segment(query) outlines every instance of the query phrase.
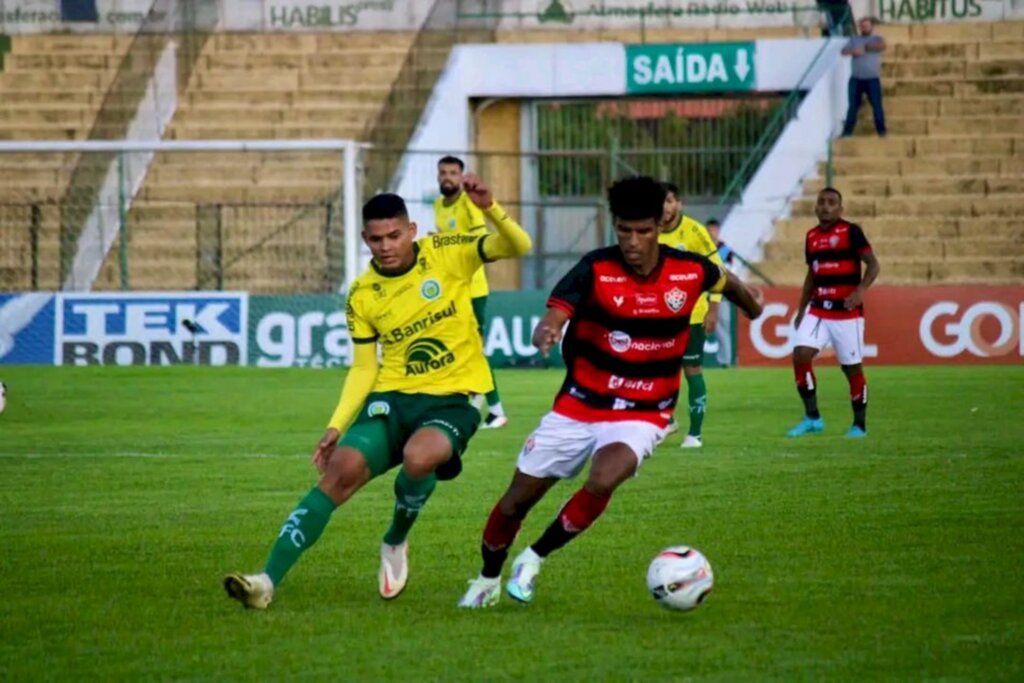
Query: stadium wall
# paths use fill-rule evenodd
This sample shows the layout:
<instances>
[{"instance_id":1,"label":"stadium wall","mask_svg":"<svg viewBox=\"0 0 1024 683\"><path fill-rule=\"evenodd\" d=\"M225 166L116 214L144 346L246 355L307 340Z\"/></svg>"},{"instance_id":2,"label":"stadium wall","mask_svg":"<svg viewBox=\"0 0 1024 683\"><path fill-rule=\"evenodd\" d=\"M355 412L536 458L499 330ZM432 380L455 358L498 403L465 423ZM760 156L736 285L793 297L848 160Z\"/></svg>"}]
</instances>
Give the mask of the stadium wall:
<instances>
[{"instance_id":1,"label":"stadium wall","mask_svg":"<svg viewBox=\"0 0 1024 683\"><path fill-rule=\"evenodd\" d=\"M340 295L260 296L243 292L63 293L0 294L0 365L237 365L327 368L346 366L349 361L349 336ZM877 286L868 292L865 355L869 362L882 364L1013 363L1024 362L1024 286ZM562 362L558 352L545 362L529 340L544 311L547 292L540 290L492 293L485 330L485 352L497 367L559 366ZM738 361L741 366L788 365L793 341L792 319L800 288L765 288L765 314L752 324L738 315Z\"/></svg>"},{"instance_id":2,"label":"stadium wall","mask_svg":"<svg viewBox=\"0 0 1024 683\"><path fill-rule=\"evenodd\" d=\"M491 14L501 14L500 31L528 30L564 31L634 29L639 23L649 28L709 29L743 27L800 27L816 31L820 16L818 4L804 0L690 0L683 2L640 0L505 0L497 5L483 4ZM231 0L218 3L221 18L219 30L273 32L336 31L415 31L422 25L433 4L430 0L369 0L361 2L318 2L314 0ZM135 33L147 18L160 21L173 18L152 15L152 0L83 0L74 4L55 0L0 0L0 33L76 32ZM889 23L945 23L1000 20L1024 16L1024 7L1012 0L950 0L943 2L920 2L908 0L850 0L855 16L876 16ZM480 11L473 3L465 3L462 9L467 21L478 20Z\"/></svg>"}]
</instances>

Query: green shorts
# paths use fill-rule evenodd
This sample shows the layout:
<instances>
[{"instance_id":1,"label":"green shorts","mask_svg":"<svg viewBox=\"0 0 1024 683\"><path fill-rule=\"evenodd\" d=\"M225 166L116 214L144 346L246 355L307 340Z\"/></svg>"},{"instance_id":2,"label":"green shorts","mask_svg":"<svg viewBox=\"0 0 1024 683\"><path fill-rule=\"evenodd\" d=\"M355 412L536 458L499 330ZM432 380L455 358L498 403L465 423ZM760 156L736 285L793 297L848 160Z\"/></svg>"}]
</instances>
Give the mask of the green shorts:
<instances>
[{"instance_id":1,"label":"green shorts","mask_svg":"<svg viewBox=\"0 0 1024 683\"><path fill-rule=\"evenodd\" d=\"M703 324L695 324L690 326L690 335L688 343L683 356L682 363L682 367L700 367L703 363L704 348L706 337Z\"/></svg>"},{"instance_id":2,"label":"green shorts","mask_svg":"<svg viewBox=\"0 0 1024 683\"><path fill-rule=\"evenodd\" d=\"M480 297L472 298L471 301L472 308L481 336L483 336L486 319L486 309L488 297L486 295Z\"/></svg>"},{"instance_id":3,"label":"green shorts","mask_svg":"<svg viewBox=\"0 0 1024 683\"><path fill-rule=\"evenodd\" d=\"M413 433L423 427L433 427L444 433L452 443L453 457L436 471L438 479L453 479L461 470L461 457L479 425L480 413L470 402L467 395L437 396L390 391L370 393L354 422L340 440L338 444L354 448L362 453L375 477L402 463L404 446Z\"/></svg>"}]
</instances>

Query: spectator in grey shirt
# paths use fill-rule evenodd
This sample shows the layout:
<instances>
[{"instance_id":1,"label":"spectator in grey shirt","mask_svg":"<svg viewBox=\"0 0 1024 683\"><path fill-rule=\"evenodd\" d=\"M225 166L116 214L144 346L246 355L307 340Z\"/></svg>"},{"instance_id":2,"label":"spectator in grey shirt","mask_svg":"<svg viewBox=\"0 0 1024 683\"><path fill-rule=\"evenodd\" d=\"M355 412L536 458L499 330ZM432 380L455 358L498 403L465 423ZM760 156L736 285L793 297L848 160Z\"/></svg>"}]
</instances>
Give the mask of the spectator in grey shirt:
<instances>
[{"instance_id":1,"label":"spectator in grey shirt","mask_svg":"<svg viewBox=\"0 0 1024 683\"><path fill-rule=\"evenodd\" d=\"M860 36L851 37L841 54L852 56L852 72L848 87L849 99L849 108L843 131L843 137L853 134L863 96L866 94L873 110L875 128L879 136L886 136L885 118L882 102L882 90L880 81L881 69L881 54L886 48L884 37L873 34L875 19L864 18L859 21Z\"/></svg>"}]
</instances>

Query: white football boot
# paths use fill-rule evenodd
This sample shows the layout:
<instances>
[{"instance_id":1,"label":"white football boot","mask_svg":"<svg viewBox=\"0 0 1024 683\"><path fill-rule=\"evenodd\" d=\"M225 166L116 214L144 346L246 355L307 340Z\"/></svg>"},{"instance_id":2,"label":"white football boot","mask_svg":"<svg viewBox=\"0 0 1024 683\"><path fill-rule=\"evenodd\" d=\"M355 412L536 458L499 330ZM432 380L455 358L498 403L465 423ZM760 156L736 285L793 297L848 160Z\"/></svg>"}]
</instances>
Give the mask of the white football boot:
<instances>
[{"instance_id":1,"label":"white football boot","mask_svg":"<svg viewBox=\"0 0 1024 683\"><path fill-rule=\"evenodd\" d=\"M223 584L228 596L240 602L247 608L266 609L273 598L274 586L268 575L264 573L249 575L244 575L237 573L233 573L224 577Z\"/></svg>"},{"instance_id":2,"label":"white football boot","mask_svg":"<svg viewBox=\"0 0 1024 683\"><path fill-rule=\"evenodd\" d=\"M501 592L501 584L500 577L490 578L480 576L469 581L469 588L457 605L461 608L485 608L495 605L499 601Z\"/></svg>"},{"instance_id":3,"label":"white football boot","mask_svg":"<svg viewBox=\"0 0 1024 683\"><path fill-rule=\"evenodd\" d=\"M393 546L382 542L381 549L381 563L378 576L379 586L379 594L386 600L395 599L404 589L408 579L408 542Z\"/></svg>"},{"instance_id":4,"label":"white football boot","mask_svg":"<svg viewBox=\"0 0 1024 683\"><path fill-rule=\"evenodd\" d=\"M516 557L511 568L511 577L506 584L506 590L510 597L522 603L530 603L534 596L534 589L536 578L540 570L543 559L528 547Z\"/></svg>"},{"instance_id":5,"label":"white football boot","mask_svg":"<svg viewBox=\"0 0 1024 683\"><path fill-rule=\"evenodd\" d=\"M683 448L702 448L702 438L698 436L688 435L682 440L681 446Z\"/></svg>"}]
</instances>

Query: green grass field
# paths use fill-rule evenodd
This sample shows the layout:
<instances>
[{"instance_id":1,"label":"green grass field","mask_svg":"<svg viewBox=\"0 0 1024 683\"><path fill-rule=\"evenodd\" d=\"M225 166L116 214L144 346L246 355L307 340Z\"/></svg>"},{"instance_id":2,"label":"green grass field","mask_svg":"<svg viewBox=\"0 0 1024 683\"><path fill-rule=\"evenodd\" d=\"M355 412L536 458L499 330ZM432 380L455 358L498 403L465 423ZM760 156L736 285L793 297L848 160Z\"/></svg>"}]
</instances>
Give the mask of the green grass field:
<instances>
[{"instance_id":1,"label":"green grass field","mask_svg":"<svg viewBox=\"0 0 1024 683\"><path fill-rule=\"evenodd\" d=\"M781 436L801 412L789 371L710 371L711 400L702 452L681 451L674 436L617 495L597 525L546 564L534 604L525 608L506 599L486 612L462 612L454 605L478 567L479 534L491 506L510 478L518 447L549 404L561 374L541 371L500 372L498 377L513 421L507 429L476 436L462 478L440 486L411 536L412 579L402 598L387 604L376 596L377 548L392 506L391 476L376 481L336 514L320 542L289 575L268 612L245 611L223 595L219 580L227 570L258 570L283 520L316 478L308 457L336 400L341 373L307 370L2 368L10 399L0 427L0 680L87 679L559 680L1022 680L1024 670L1024 368L870 368L869 440L849 443L840 437L850 420L845 381L835 367L818 370L827 434L794 441ZM715 569L717 588L702 608L687 614L664 611L647 596L643 579L648 561L663 547L684 542L702 549ZM557 487L528 520L515 550L534 540L577 483Z\"/></svg>"}]
</instances>

